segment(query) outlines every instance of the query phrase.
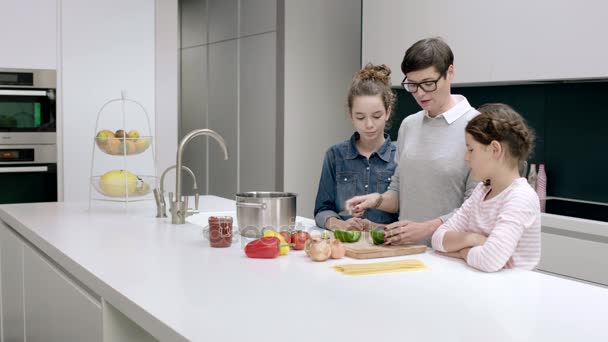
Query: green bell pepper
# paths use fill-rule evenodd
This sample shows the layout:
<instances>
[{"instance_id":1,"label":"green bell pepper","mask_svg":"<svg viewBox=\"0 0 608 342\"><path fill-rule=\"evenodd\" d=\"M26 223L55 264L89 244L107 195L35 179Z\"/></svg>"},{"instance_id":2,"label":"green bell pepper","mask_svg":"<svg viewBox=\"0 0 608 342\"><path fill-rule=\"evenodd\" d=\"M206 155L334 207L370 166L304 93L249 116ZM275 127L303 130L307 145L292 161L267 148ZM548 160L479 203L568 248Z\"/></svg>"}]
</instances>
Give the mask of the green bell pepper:
<instances>
[{"instance_id":1,"label":"green bell pepper","mask_svg":"<svg viewBox=\"0 0 608 342\"><path fill-rule=\"evenodd\" d=\"M370 231L370 234L372 238L374 245L380 245L384 244L384 234L385 232L383 228L381 227L377 228L376 228Z\"/></svg>"},{"instance_id":2,"label":"green bell pepper","mask_svg":"<svg viewBox=\"0 0 608 342\"><path fill-rule=\"evenodd\" d=\"M356 242L360 239L361 235L361 231L345 230L334 230L334 237L338 240L342 242L348 243L352 243Z\"/></svg>"}]
</instances>

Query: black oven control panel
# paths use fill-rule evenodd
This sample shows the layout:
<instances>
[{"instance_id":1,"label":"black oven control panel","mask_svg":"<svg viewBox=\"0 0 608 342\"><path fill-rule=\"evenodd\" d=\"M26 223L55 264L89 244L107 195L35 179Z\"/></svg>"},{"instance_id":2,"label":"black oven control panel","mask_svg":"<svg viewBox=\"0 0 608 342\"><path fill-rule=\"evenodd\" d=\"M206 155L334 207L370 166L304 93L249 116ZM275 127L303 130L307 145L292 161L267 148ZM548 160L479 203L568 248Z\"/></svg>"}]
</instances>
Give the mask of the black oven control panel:
<instances>
[{"instance_id":1,"label":"black oven control panel","mask_svg":"<svg viewBox=\"0 0 608 342\"><path fill-rule=\"evenodd\" d=\"M0 162L23 162L34 161L34 149L0 149Z\"/></svg>"},{"instance_id":2,"label":"black oven control panel","mask_svg":"<svg viewBox=\"0 0 608 342\"><path fill-rule=\"evenodd\" d=\"M34 76L33 72L0 72L0 85L6 85L29 86L34 86Z\"/></svg>"}]
</instances>

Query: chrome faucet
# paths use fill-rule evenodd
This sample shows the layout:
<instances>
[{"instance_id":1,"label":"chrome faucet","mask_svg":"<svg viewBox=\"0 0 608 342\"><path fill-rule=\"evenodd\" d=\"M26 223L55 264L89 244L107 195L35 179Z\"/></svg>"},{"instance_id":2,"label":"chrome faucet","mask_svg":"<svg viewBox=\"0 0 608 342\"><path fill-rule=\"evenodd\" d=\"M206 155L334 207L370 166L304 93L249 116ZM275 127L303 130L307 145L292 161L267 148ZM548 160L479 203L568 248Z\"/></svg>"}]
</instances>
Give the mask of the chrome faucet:
<instances>
[{"instance_id":1,"label":"chrome faucet","mask_svg":"<svg viewBox=\"0 0 608 342\"><path fill-rule=\"evenodd\" d=\"M198 129L188 133L187 135L183 137L178 146L176 161L176 181L175 198L173 198L173 193L169 193L170 205L170 209L172 220L172 224L184 224L186 217L196 212L188 207L188 203L187 196L182 199L181 190L182 176L180 171L183 166L182 163L182 157L184 148L188 142L197 136L203 135L207 135L215 139L219 143L223 150L224 154L224 160L228 160L228 151L224 140L219 134L212 130L208 129Z\"/></svg>"},{"instance_id":2,"label":"chrome faucet","mask_svg":"<svg viewBox=\"0 0 608 342\"><path fill-rule=\"evenodd\" d=\"M172 165L165 169L162 174L160 180L160 188L155 188L153 191L156 202L157 208L157 218L163 217L167 217L166 210L166 204L164 196L165 195L164 188L164 179L167 173L172 169L176 168L176 165ZM195 195L195 209L198 209L199 200L199 196L196 177L192 170L186 166L182 164L182 169L188 172L191 176L193 180L193 188Z\"/></svg>"}]
</instances>

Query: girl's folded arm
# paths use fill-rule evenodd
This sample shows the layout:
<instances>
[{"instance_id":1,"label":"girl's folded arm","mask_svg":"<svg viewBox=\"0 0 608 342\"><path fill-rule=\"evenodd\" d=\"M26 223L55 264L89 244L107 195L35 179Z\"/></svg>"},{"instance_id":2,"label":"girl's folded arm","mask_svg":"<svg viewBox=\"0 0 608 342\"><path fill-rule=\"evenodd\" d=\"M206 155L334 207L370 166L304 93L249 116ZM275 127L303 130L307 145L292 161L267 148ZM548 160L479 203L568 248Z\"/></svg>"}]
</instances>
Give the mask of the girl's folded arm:
<instances>
[{"instance_id":1,"label":"girl's folded arm","mask_svg":"<svg viewBox=\"0 0 608 342\"><path fill-rule=\"evenodd\" d=\"M484 272L494 272L502 269L510 258L512 257L525 229L530 226L535 220L539 210L537 205L524 198L515 198L507 202L499 214L496 224L492 231L483 245L472 248L469 252L466 260L469 265Z\"/></svg>"},{"instance_id":2,"label":"girl's folded arm","mask_svg":"<svg viewBox=\"0 0 608 342\"><path fill-rule=\"evenodd\" d=\"M457 251L465 247L457 248L461 245L461 234L450 236L452 232L464 232L467 230L469 223L469 219L472 213L472 207L476 197L475 193L467 199L460 208L457 209L455 213L434 232L431 239L432 247L436 250L443 252ZM446 235L447 233L450 233L447 238Z\"/></svg>"}]
</instances>

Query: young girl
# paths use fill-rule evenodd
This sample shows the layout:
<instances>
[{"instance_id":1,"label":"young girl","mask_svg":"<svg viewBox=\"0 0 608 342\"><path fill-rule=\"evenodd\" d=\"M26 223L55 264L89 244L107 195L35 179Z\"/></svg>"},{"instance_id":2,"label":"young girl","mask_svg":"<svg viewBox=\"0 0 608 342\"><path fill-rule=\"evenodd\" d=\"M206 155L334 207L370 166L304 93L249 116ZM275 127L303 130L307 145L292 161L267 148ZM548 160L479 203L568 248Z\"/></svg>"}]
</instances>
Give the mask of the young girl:
<instances>
[{"instance_id":1,"label":"young girl","mask_svg":"<svg viewBox=\"0 0 608 342\"><path fill-rule=\"evenodd\" d=\"M354 218L347 214L339 215L345 208L345 201L353 196L386 191L396 167L395 159L396 147L392 144L389 136L384 131L395 102L395 96L391 89L390 70L387 66L368 64L354 76L347 97L348 115L356 131L349 139L333 146L326 152L316 199L314 213L316 224L320 227L332 230L337 229L347 229L366 230L372 228L374 223L385 224L397 221L398 213L389 213L373 209L366 211L362 217Z\"/></svg>"},{"instance_id":2,"label":"young girl","mask_svg":"<svg viewBox=\"0 0 608 342\"><path fill-rule=\"evenodd\" d=\"M502 104L487 104L478 109L481 114L470 120L465 129L465 138L467 149L465 159L469 164L473 178L481 181L471 195L448 221L439 227L432 236L432 247L446 255L463 259L471 266L485 272L495 272L507 266L533 270L539 262L541 249L540 236L540 207L538 197L525 178L519 176L519 163L526 160L533 148L534 136L522 117L509 106Z\"/></svg>"}]
</instances>

